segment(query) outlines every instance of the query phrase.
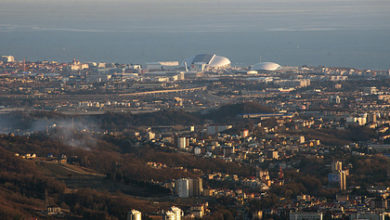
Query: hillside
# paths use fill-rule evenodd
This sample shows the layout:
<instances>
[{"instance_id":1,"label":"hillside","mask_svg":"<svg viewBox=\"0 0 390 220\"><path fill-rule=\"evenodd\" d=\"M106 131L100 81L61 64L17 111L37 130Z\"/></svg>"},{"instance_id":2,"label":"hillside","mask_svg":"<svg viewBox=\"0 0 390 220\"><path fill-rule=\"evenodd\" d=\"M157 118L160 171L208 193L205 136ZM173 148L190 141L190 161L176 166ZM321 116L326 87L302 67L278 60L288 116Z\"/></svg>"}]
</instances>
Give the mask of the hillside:
<instances>
[{"instance_id":1,"label":"hillside","mask_svg":"<svg viewBox=\"0 0 390 220\"><path fill-rule=\"evenodd\" d=\"M5 114L0 114L0 133L9 133L14 129L34 132L39 131L45 131L54 125L60 127L84 129L99 128L105 130L117 129L121 130L131 128L142 126L177 125L190 125L203 123L205 119L219 122L234 121L237 115L247 113L270 113L274 110L259 103L248 102L242 103L226 105L214 110L209 111L207 114L194 113L174 110L164 110L156 112L139 114L109 112L98 115L85 115L73 116L56 113L38 111L24 112L16 112Z\"/></svg>"},{"instance_id":2,"label":"hillside","mask_svg":"<svg viewBox=\"0 0 390 220\"><path fill-rule=\"evenodd\" d=\"M216 171L243 176L253 176L253 170L236 163L228 163L220 159L209 159L197 157L187 153L177 152L167 152L146 144L142 148L129 146L128 142L112 137L93 136L94 142L89 143L88 147L71 147L51 136L37 135L27 137L8 135L0 135L0 219L21 219L35 217L42 219L49 218L45 215L46 203L61 207L67 216L72 219L124 219L128 210L133 208L150 213L172 206L172 202L161 202L157 205L151 202L152 197L154 202L170 196L170 190L154 183L156 181L164 182L183 177L198 177L207 172ZM59 164L56 159L47 157L48 153L56 156L63 154L68 155L68 164ZM150 161L164 163L168 167L157 169L146 164ZM13 155L17 154L35 153L37 158L27 159Z\"/></svg>"},{"instance_id":3,"label":"hillside","mask_svg":"<svg viewBox=\"0 0 390 220\"><path fill-rule=\"evenodd\" d=\"M250 102L245 102L243 103L233 104L221 106L221 107L217 109L212 111L205 115L206 118L212 120L219 122L221 122L234 119L237 115L241 114L252 113L270 113L274 112L273 109L267 106L258 103Z\"/></svg>"},{"instance_id":4,"label":"hillside","mask_svg":"<svg viewBox=\"0 0 390 220\"><path fill-rule=\"evenodd\" d=\"M181 111L174 111L165 110L161 111L149 113L139 114L134 115L130 113L107 113L100 115L89 116L86 118L82 118L82 120L88 119L99 123L101 127L107 129L112 128L121 129L133 127L144 126L172 125L176 125L178 124L182 125L199 124L202 120L198 115L198 114Z\"/></svg>"}]
</instances>

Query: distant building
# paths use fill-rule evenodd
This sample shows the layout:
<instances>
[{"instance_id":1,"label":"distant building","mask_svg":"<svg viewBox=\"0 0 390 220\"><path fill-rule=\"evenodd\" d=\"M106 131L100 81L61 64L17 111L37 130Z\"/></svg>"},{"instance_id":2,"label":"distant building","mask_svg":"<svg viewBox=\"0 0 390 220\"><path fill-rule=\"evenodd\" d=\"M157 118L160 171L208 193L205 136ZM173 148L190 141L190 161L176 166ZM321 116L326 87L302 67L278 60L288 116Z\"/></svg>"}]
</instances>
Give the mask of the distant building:
<instances>
[{"instance_id":1,"label":"distant building","mask_svg":"<svg viewBox=\"0 0 390 220\"><path fill-rule=\"evenodd\" d=\"M284 87L288 87L301 88L310 86L311 81L309 80L311 79L296 79L294 80L275 80L274 83L279 86Z\"/></svg>"},{"instance_id":2,"label":"distant building","mask_svg":"<svg viewBox=\"0 0 390 220\"><path fill-rule=\"evenodd\" d=\"M202 195L203 191L203 182L201 178L196 178L192 179L188 178L182 178L175 181L175 187L176 193L179 197L184 198L186 198L194 196L198 196Z\"/></svg>"},{"instance_id":3,"label":"distant building","mask_svg":"<svg viewBox=\"0 0 390 220\"><path fill-rule=\"evenodd\" d=\"M368 114L368 119L367 117L368 122L375 123L377 122L377 118L376 115L377 117L376 113L370 113L372 114Z\"/></svg>"},{"instance_id":4,"label":"distant building","mask_svg":"<svg viewBox=\"0 0 390 220\"><path fill-rule=\"evenodd\" d=\"M179 137L177 142L178 146L179 149L184 150L187 148L187 144L186 137Z\"/></svg>"},{"instance_id":5,"label":"distant building","mask_svg":"<svg viewBox=\"0 0 390 220\"><path fill-rule=\"evenodd\" d=\"M301 144L305 143L305 137L304 136L300 136L299 139L299 143Z\"/></svg>"},{"instance_id":6,"label":"distant building","mask_svg":"<svg viewBox=\"0 0 390 220\"><path fill-rule=\"evenodd\" d=\"M163 220L181 220L184 215L184 213L180 208L173 206L172 206L170 210L166 211L163 216Z\"/></svg>"},{"instance_id":7,"label":"distant building","mask_svg":"<svg viewBox=\"0 0 390 220\"><path fill-rule=\"evenodd\" d=\"M333 75L331 76L329 76L329 80L332 81L344 81L348 79L348 76Z\"/></svg>"},{"instance_id":8,"label":"distant building","mask_svg":"<svg viewBox=\"0 0 390 220\"><path fill-rule=\"evenodd\" d=\"M192 185L192 189L191 191L190 189L190 195L192 194L192 196L199 196L203 194L203 180L200 178L196 178L192 179L193 184ZM192 191L192 193L191 192Z\"/></svg>"},{"instance_id":9,"label":"distant building","mask_svg":"<svg viewBox=\"0 0 390 220\"><path fill-rule=\"evenodd\" d=\"M345 191L347 189L346 176L347 176L346 171L339 171L340 180L339 181L340 190L343 191Z\"/></svg>"},{"instance_id":10,"label":"distant building","mask_svg":"<svg viewBox=\"0 0 390 220\"><path fill-rule=\"evenodd\" d=\"M159 61L157 62L147 63L145 67L145 69L147 72L154 71L168 71L177 70L181 67L180 66L178 61Z\"/></svg>"},{"instance_id":11,"label":"distant building","mask_svg":"<svg viewBox=\"0 0 390 220\"><path fill-rule=\"evenodd\" d=\"M231 62L227 57L219 56L218 56L214 54L199 54L194 56L183 61L186 70L201 72L205 71L209 71L225 69L231 66Z\"/></svg>"},{"instance_id":12,"label":"distant building","mask_svg":"<svg viewBox=\"0 0 390 220\"><path fill-rule=\"evenodd\" d=\"M337 184L339 188L341 191L345 191L347 189L347 185L346 178L348 174L348 170L343 170L342 167L342 162L340 161L333 161L331 165L332 173L329 173L328 177L328 181L330 185L332 185Z\"/></svg>"},{"instance_id":13,"label":"distant building","mask_svg":"<svg viewBox=\"0 0 390 220\"><path fill-rule=\"evenodd\" d=\"M50 215L58 215L62 214L62 210L61 207L55 206L50 206L48 207L47 208L47 214Z\"/></svg>"},{"instance_id":14,"label":"distant building","mask_svg":"<svg viewBox=\"0 0 390 220\"><path fill-rule=\"evenodd\" d=\"M367 122L367 119L365 115L363 115L359 117L353 117L351 116L346 118L347 125L348 124L356 124L360 126L364 126Z\"/></svg>"},{"instance_id":15,"label":"distant building","mask_svg":"<svg viewBox=\"0 0 390 220\"><path fill-rule=\"evenodd\" d=\"M147 138L148 140L152 140L155 139L155 133L151 131L148 131L147 134Z\"/></svg>"},{"instance_id":16,"label":"distant building","mask_svg":"<svg viewBox=\"0 0 390 220\"><path fill-rule=\"evenodd\" d=\"M269 172L268 170L264 170L260 169L256 174L257 174L257 177L263 181L267 181L270 180Z\"/></svg>"},{"instance_id":17,"label":"distant building","mask_svg":"<svg viewBox=\"0 0 390 220\"><path fill-rule=\"evenodd\" d=\"M180 72L178 78L178 80L185 80L185 73L184 72Z\"/></svg>"},{"instance_id":18,"label":"distant building","mask_svg":"<svg viewBox=\"0 0 390 220\"><path fill-rule=\"evenodd\" d=\"M323 215L322 213L310 212L292 212L291 211L289 220L321 220L323 219Z\"/></svg>"},{"instance_id":19,"label":"distant building","mask_svg":"<svg viewBox=\"0 0 390 220\"><path fill-rule=\"evenodd\" d=\"M259 62L261 63L254 64L251 68L251 70L262 71L274 71L282 69L280 68L282 67L278 64L273 62Z\"/></svg>"},{"instance_id":20,"label":"distant building","mask_svg":"<svg viewBox=\"0 0 390 220\"><path fill-rule=\"evenodd\" d=\"M332 172L338 172L342 170L342 162L340 161L333 161L331 165Z\"/></svg>"},{"instance_id":21,"label":"distant building","mask_svg":"<svg viewBox=\"0 0 390 220\"><path fill-rule=\"evenodd\" d=\"M279 158L279 154L278 151L273 150L269 150L267 153L267 157L270 159L278 159Z\"/></svg>"},{"instance_id":22,"label":"distant building","mask_svg":"<svg viewBox=\"0 0 390 220\"><path fill-rule=\"evenodd\" d=\"M173 206L172 205L171 209L175 215L175 220L180 220L184 214L184 213L180 208Z\"/></svg>"},{"instance_id":23,"label":"distant building","mask_svg":"<svg viewBox=\"0 0 390 220\"><path fill-rule=\"evenodd\" d=\"M235 147L233 146L224 146L223 149L223 155L226 156L230 156L230 155L235 153Z\"/></svg>"},{"instance_id":24,"label":"distant building","mask_svg":"<svg viewBox=\"0 0 390 220\"><path fill-rule=\"evenodd\" d=\"M385 216L386 217L384 214L372 213L354 213L352 214L351 214L349 219L352 220L385 220Z\"/></svg>"},{"instance_id":25,"label":"distant building","mask_svg":"<svg viewBox=\"0 0 390 220\"><path fill-rule=\"evenodd\" d=\"M170 211L166 211L163 216L163 220L176 220L176 216L174 212Z\"/></svg>"},{"instance_id":26,"label":"distant building","mask_svg":"<svg viewBox=\"0 0 390 220\"><path fill-rule=\"evenodd\" d=\"M371 95L376 95L378 93L378 89L374 86L375 87L368 87L364 88L365 92Z\"/></svg>"},{"instance_id":27,"label":"distant building","mask_svg":"<svg viewBox=\"0 0 390 220\"><path fill-rule=\"evenodd\" d=\"M330 104L340 104L341 102L341 100L339 96L337 95L333 96L330 96L328 101L329 101Z\"/></svg>"},{"instance_id":28,"label":"distant building","mask_svg":"<svg viewBox=\"0 0 390 220\"><path fill-rule=\"evenodd\" d=\"M1 59L1 61L10 63L15 62L15 60L14 56L2 56Z\"/></svg>"},{"instance_id":29,"label":"distant building","mask_svg":"<svg viewBox=\"0 0 390 220\"><path fill-rule=\"evenodd\" d=\"M127 215L127 220L141 220L142 218L141 212L133 209L132 211L131 209L130 213L129 211Z\"/></svg>"},{"instance_id":30,"label":"distant building","mask_svg":"<svg viewBox=\"0 0 390 220\"><path fill-rule=\"evenodd\" d=\"M211 125L207 127L207 134L210 135L214 135L221 132L232 128L232 125Z\"/></svg>"},{"instance_id":31,"label":"distant building","mask_svg":"<svg viewBox=\"0 0 390 220\"><path fill-rule=\"evenodd\" d=\"M190 183L189 179L183 178L175 181L175 186L177 195L182 198L188 198L190 195Z\"/></svg>"},{"instance_id":32,"label":"distant building","mask_svg":"<svg viewBox=\"0 0 390 220\"><path fill-rule=\"evenodd\" d=\"M85 63L82 63L79 61L74 60L72 64L69 67L71 71L78 71L86 69L90 68L89 67L89 65Z\"/></svg>"},{"instance_id":33,"label":"distant building","mask_svg":"<svg viewBox=\"0 0 390 220\"><path fill-rule=\"evenodd\" d=\"M200 155L202 153L202 149L199 147L195 147L194 150L194 154L196 155Z\"/></svg>"},{"instance_id":34,"label":"distant building","mask_svg":"<svg viewBox=\"0 0 390 220\"><path fill-rule=\"evenodd\" d=\"M67 156L63 154L61 154L58 158L57 162L59 163L57 164L66 164L67 162Z\"/></svg>"},{"instance_id":35,"label":"distant building","mask_svg":"<svg viewBox=\"0 0 390 220\"><path fill-rule=\"evenodd\" d=\"M190 208L190 215L191 213L190 217L193 218L203 218L203 217L205 214L205 210L208 205L208 203L206 203L206 204L194 206Z\"/></svg>"},{"instance_id":36,"label":"distant building","mask_svg":"<svg viewBox=\"0 0 390 220\"><path fill-rule=\"evenodd\" d=\"M247 129L243 130L241 133L241 137L246 138L244 137L248 137L249 133L249 130Z\"/></svg>"}]
</instances>

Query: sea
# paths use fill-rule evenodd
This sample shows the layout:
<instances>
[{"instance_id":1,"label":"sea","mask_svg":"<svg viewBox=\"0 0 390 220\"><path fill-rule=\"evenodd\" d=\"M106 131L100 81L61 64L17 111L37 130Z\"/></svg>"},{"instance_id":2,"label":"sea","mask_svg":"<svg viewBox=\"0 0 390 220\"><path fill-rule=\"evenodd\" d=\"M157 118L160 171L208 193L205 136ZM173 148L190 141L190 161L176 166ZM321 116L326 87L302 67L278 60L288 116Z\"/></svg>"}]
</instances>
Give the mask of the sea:
<instances>
[{"instance_id":1,"label":"sea","mask_svg":"<svg viewBox=\"0 0 390 220\"><path fill-rule=\"evenodd\" d=\"M285 66L327 66L348 67L364 69L385 70L390 69L390 1L386 0L247 0L129 0L84 0L80 1L40 0L1 0L0 5L0 55L13 55L19 60L25 59L29 61L44 60L54 60L62 62L71 62L74 58L84 62L110 62L134 64L142 64L158 61L179 61L197 54L210 53L228 57L235 66L247 66L266 61L275 62Z\"/></svg>"}]
</instances>

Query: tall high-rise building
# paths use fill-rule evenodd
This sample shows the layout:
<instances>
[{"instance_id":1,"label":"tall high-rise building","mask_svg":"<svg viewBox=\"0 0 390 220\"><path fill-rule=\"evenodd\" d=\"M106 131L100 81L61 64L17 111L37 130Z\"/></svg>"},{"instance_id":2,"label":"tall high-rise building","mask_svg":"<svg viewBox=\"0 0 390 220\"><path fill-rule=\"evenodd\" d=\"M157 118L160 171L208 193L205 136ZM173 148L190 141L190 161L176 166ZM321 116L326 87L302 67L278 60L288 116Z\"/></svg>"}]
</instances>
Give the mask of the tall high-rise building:
<instances>
[{"instance_id":1,"label":"tall high-rise building","mask_svg":"<svg viewBox=\"0 0 390 220\"><path fill-rule=\"evenodd\" d=\"M176 193L179 197L184 198L186 198L194 196L198 196L202 195L203 191L203 182L201 178L196 178L192 179L188 178L183 178L175 181L175 187Z\"/></svg>"},{"instance_id":2,"label":"tall high-rise building","mask_svg":"<svg viewBox=\"0 0 390 220\"><path fill-rule=\"evenodd\" d=\"M349 170L343 170L342 167L342 162L340 161L333 161L331 165L332 172L328 174L328 181L330 185L332 185L337 184L340 190L343 191L347 189L347 185L346 178L349 172L347 171Z\"/></svg>"},{"instance_id":3,"label":"tall high-rise building","mask_svg":"<svg viewBox=\"0 0 390 220\"><path fill-rule=\"evenodd\" d=\"M186 137L179 137L178 140L178 148L183 150L187 148L187 144Z\"/></svg>"},{"instance_id":4,"label":"tall high-rise building","mask_svg":"<svg viewBox=\"0 0 390 220\"><path fill-rule=\"evenodd\" d=\"M340 190L345 191L347 189L346 182L346 172L341 170L340 172L339 170L339 182Z\"/></svg>"},{"instance_id":5,"label":"tall high-rise building","mask_svg":"<svg viewBox=\"0 0 390 220\"><path fill-rule=\"evenodd\" d=\"M194 178L196 179L192 179L192 190L190 192L192 191L192 196L198 196L202 195L203 191L203 182L201 178Z\"/></svg>"},{"instance_id":6,"label":"tall high-rise building","mask_svg":"<svg viewBox=\"0 0 390 220\"><path fill-rule=\"evenodd\" d=\"M190 183L189 179L183 178L175 181L175 187L177 195L182 198L188 198L190 195Z\"/></svg>"},{"instance_id":7,"label":"tall high-rise building","mask_svg":"<svg viewBox=\"0 0 390 220\"><path fill-rule=\"evenodd\" d=\"M342 170L342 162L340 161L333 161L331 165L332 172L336 173Z\"/></svg>"}]
</instances>

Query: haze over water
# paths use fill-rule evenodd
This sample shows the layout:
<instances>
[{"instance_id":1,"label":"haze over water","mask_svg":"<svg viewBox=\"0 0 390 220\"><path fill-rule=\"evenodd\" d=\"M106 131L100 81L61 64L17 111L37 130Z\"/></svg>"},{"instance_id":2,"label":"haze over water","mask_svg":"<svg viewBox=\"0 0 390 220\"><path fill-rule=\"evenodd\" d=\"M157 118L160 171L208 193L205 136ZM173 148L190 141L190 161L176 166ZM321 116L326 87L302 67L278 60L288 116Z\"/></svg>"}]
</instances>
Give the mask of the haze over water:
<instances>
[{"instance_id":1,"label":"haze over water","mask_svg":"<svg viewBox=\"0 0 390 220\"><path fill-rule=\"evenodd\" d=\"M390 69L390 1L342 0L173 0L116 0L112 1L104 0L61 1L57 0L1 0L0 5L0 55L15 55L17 59L70 61L75 57L83 61L99 61L129 63L141 63L168 60L178 60L200 53L216 53L230 58L235 65L248 65L258 62L261 55L263 61L272 61L285 65L319 65L382 69Z\"/></svg>"}]
</instances>

